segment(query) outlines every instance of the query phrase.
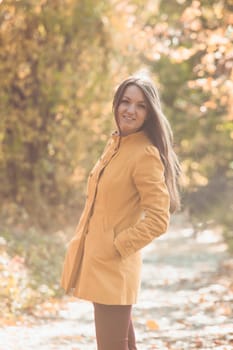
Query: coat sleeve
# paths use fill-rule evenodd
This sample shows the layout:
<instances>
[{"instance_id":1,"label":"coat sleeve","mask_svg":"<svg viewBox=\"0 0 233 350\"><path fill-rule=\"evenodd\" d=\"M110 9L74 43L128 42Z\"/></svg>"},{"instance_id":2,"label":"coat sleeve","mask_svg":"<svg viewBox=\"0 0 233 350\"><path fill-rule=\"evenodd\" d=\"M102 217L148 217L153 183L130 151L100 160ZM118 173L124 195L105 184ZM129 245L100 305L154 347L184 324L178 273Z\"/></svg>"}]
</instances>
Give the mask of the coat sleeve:
<instances>
[{"instance_id":1,"label":"coat sleeve","mask_svg":"<svg viewBox=\"0 0 233 350\"><path fill-rule=\"evenodd\" d=\"M170 199L164 176L164 168L157 148L151 145L146 147L145 150L138 160L133 171L133 180L138 191L140 198L141 206L144 213L143 218L139 220L136 224L120 232L115 239L114 244L117 250L122 257L125 258L139 250L151 242L154 238L159 236L164 233L167 229L169 221L169 215Z\"/></svg>"}]
</instances>

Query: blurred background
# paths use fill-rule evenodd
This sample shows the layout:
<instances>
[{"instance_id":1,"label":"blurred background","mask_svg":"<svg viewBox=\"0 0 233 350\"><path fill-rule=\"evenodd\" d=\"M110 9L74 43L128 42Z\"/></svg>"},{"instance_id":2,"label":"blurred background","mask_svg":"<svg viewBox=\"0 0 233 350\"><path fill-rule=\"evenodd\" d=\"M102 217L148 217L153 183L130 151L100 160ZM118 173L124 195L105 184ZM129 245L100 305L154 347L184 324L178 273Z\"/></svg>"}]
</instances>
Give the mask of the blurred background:
<instances>
[{"instance_id":1,"label":"blurred background","mask_svg":"<svg viewBox=\"0 0 233 350\"><path fill-rule=\"evenodd\" d=\"M0 307L5 316L31 310L36 303L51 296L60 296L59 281L66 241L72 236L84 203L87 174L100 154L114 126L111 105L115 87L129 75L139 71L149 73L159 88L164 110L173 128L175 148L182 165L183 175L181 186L182 209L177 218L185 217L197 232L208 227L221 229L230 252L233 248L233 146L233 83L232 79L233 55L233 0L227 0L177 0L170 1L148 0L112 0L106 1L80 0L0 0L0 240L0 282L2 287L0 293Z\"/></svg>"}]
</instances>

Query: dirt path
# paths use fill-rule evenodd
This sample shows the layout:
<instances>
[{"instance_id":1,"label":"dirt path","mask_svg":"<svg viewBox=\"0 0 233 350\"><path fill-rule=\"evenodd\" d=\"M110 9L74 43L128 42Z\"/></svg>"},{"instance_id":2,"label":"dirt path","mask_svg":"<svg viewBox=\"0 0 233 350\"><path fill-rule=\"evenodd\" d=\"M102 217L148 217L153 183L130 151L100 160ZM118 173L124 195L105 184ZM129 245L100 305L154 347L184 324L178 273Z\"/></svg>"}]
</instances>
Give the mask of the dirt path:
<instances>
[{"instance_id":1,"label":"dirt path","mask_svg":"<svg viewBox=\"0 0 233 350\"><path fill-rule=\"evenodd\" d=\"M180 229L173 227L167 234L161 237L143 251L144 261L142 288L138 304L134 308L134 321L138 343L138 350L150 350L154 349L167 350L179 350L204 349L229 350L233 349L233 282L226 264L233 264L226 252L226 247L223 243L220 236L211 231L204 231L194 238L190 228ZM96 350L92 311L92 306L88 303L65 298L56 317L52 318L33 320L30 326L5 327L0 329L0 350Z\"/></svg>"}]
</instances>

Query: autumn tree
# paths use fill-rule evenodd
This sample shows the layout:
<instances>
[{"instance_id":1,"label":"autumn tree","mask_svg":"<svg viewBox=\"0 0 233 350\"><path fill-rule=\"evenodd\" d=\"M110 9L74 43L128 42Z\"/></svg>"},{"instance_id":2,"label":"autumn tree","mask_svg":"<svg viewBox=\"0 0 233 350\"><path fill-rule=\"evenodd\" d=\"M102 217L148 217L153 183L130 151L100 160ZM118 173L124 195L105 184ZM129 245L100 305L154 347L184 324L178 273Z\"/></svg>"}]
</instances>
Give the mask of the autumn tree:
<instances>
[{"instance_id":1,"label":"autumn tree","mask_svg":"<svg viewBox=\"0 0 233 350\"><path fill-rule=\"evenodd\" d=\"M57 210L60 205L60 213L64 212L72 195L76 190L76 197L82 198L82 184L85 180L86 169L92 164L92 157L96 157L102 141L99 126L100 121L96 117L106 118L106 110L102 107L108 93L109 67L108 59L110 38L106 31L103 16L108 10L108 6L102 2L88 1L54 1L50 3L46 1L31 2L24 0L18 1L4 1L1 5L0 42L0 72L1 90L0 133L1 143L0 164L2 169L0 191L3 204L15 203L25 208L28 215L37 219L40 224L59 220L57 215L52 218L48 208Z\"/></svg>"},{"instance_id":2,"label":"autumn tree","mask_svg":"<svg viewBox=\"0 0 233 350\"><path fill-rule=\"evenodd\" d=\"M233 96L232 68L233 8L231 1L195 1L161 2L157 16L148 16L147 23L151 46L143 57L154 73L158 74L162 90L162 95L167 114L173 125L176 137L176 147L181 157L185 180L184 208L188 209L192 218L196 217L203 222L209 222L225 224L229 237L233 237L232 228L233 223L231 214L233 186L232 142L233 136L232 108Z\"/></svg>"}]
</instances>

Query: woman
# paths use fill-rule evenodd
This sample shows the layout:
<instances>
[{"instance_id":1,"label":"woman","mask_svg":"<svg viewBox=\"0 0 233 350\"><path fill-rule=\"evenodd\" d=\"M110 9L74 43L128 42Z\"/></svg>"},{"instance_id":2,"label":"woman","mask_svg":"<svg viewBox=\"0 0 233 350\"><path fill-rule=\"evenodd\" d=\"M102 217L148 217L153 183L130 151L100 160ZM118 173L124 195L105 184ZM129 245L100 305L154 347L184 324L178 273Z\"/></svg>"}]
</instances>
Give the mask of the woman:
<instances>
[{"instance_id":1,"label":"woman","mask_svg":"<svg viewBox=\"0 0 233 350\"><path fill-rule=\"evenodd\" d=\"M73 291L73 295L92 302L94 306L95 324L98 350L135 350L136 346L131 314L132 304L136 303L140 282L141 259L140 250L154 239L166 231L169 221L169 211L173 212L179 208L179 197L177 189L177 180L180 170L178 161L172 147L172 134L168 121L162 112L158 92L150 80L132 76L122 82L116 91L113 102L113 109L118 130L111 137L101 157L91 172L88 179L86 204L74 236L69 245L63 268L62 285L67 292Z\"/></svg>"}]
</instances>

